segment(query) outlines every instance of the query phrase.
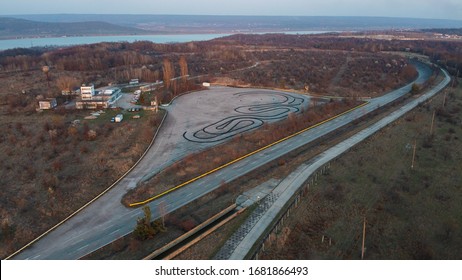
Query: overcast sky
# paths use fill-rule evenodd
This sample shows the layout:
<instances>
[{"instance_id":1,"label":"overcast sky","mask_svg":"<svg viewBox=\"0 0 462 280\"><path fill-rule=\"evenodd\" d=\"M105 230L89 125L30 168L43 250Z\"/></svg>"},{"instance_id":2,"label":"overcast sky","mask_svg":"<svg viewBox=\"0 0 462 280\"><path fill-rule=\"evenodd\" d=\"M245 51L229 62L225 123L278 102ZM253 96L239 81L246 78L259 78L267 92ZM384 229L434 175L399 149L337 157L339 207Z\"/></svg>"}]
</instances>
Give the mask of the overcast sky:
<instances>
[{"instance_id":1,"label":"overcast sky","mask_svg":"<svg viewBox=\"0 0 462 280\"><path fill-rule=\"evenodd\" d=\"M21 14L85 13L92 14L176 14L201 15L263 15L330 16L375 16L420 18L453 19L462 20L462 0L39 0L2 0L0 14L4 15Z\"/></svg>"}]
</instances>

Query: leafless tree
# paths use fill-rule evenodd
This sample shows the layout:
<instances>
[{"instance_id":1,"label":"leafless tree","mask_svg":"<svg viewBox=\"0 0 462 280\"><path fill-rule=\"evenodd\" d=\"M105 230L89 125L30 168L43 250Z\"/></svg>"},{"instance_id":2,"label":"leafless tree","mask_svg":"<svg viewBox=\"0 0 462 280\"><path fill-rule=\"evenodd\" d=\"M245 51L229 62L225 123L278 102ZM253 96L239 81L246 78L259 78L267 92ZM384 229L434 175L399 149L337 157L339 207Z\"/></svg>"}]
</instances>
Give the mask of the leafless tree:
<instances>
[{"instance_id":1,"label":"leafless tree","mask_svg":"<svg viewBox=\"0 0 462 280\"><path fill-rule=\"evenodd\" d=\"M174 68L172 62L167 58L166 57L163 61L163 76L164 84L167 89L170 89L173 77L174 77Z\"/></svg>"},{"instance_id":2,"label":"leafless tree","mask_svg":"<svg viewBox=\"0 0 462 280\"><path fill-rule=\"evenodd\" d=\"M167 206L165 201L163 201L158 205L158 209L161 216L162 227L166 228L165 227L165 218L168 212L167 211Z\"/></svg>"},{"instance_id":3,"label":"leafless tree","mask_svg":"<svg viewBox=\"0 0 462 280\"><path fill-rule=\"evenodd\" d=\"M56 81L56 83L59 89L63 91L71 91L73 87L74 87L78 85L78 83L77 79L74 78L69 76L62 76L64 77L59 77Z\"/></svg>"},{"instance_id":4,"label":"leafless tree","mask_svg":"<svg viewBox=\"0 0 462 280\"><path fill-rule=\"evenodd\" d=\"M188 64L186 59L185 56L181 56L179 60L179 62L181 74L182 79L184 82L187 81L188 71Z\"/></svg>"},{"instance_id":5,"label":"leafless tree","mask_svg":"<svg viewBox=\"0 0 462 280\"><path fill-rule=\"evenodd\" d=\"M50 69L49 66L43 66L42 69L43 73L45 74L48 88L49 90L50 88L49 80L50 82L49 73Z\"/></svg>"}]
</instances>

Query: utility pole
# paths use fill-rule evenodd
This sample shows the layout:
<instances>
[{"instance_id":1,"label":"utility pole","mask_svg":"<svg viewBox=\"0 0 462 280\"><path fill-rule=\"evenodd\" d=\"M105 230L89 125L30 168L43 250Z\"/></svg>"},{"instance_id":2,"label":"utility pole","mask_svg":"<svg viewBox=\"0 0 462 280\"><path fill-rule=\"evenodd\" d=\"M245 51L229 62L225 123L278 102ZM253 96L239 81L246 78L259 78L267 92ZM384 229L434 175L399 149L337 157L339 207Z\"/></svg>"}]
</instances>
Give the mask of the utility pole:
<instances>
[{"instance_id":1,"label":"utility pole","mask_svg":"<svg viewBox=\"0 0 462 280\"><path fill-rule=\"evenodd\" d=\"M435 116L436 111L434 109L433 113L432 120L431 124L430 135L433 135L434 122Z\"/></svg>"},{"instance_id":2,"label":"utility pole","mask_svg":"<svg viewBox=\"0 0 462 280\"><path fill-rule=\"evenodd\" d=\"M363 225L363 231L362 246L361 257L362 261L364 259L365 249L365 244L366 228L366 219L364 216Z\"/></svg>"},{"instance_id":3,"label":"utility pole","mask_svg":"<svg viewBox=\"0 0 462 280\"><path fill-rule=\"evenodd\" d=\"M443 99L443 109L445 107L447 92L448 91L445 91Z\"/></svg>"},{"instance_id":4,"label":"utility pole","mask_svg":"<svg viewBox=\"0 0 462 280\"><path fill-rule=\"evenodd\" d=\"M414 167L415 158L416 152L416 139L414 142L413 154L411 168L412 170Z\"/></svg>"},{"instance_id":5,"label":"utility pole","mask_svg":"<svg viewBox=\"0 0 462 280\"><path fill-rule=\"evenodd\" d=\"M459 73L459 69L458 69L455 77L453 78L451 87L454 88L454 83L455 81L458 77Z\"/></svg>"}]
</instances>

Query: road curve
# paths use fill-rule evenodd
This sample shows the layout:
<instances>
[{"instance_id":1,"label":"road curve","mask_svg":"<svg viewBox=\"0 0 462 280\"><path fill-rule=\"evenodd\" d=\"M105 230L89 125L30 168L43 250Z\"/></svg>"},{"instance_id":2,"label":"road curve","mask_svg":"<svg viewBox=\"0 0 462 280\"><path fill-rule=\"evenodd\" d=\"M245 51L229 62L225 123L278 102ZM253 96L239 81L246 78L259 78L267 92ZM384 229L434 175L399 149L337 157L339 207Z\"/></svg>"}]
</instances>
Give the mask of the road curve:
<instances>
[{"instance_id":1,"label":"road curve","mask_svg":"<svg viewBox=\"0 0 462 280\"><path fill-rule=\"evenodd\" d=\"M265 232L270 228L283 210L293 198L306 181L319 169L329 162L350 149L350 148L366 139L375 133L387 126L436 94L449 84L450 78L446 71L444 71L445 79L435 87L428 91L424 94L402 106L402 107L386 116L379 121L338 144L317 156L308 162L300 166L278 185L273 192L278 198L266 212L264 216L257 222L251 230L235 248L228 259L236 260L240 260L251 257L251 250L256 243L263 240Z\"/></svg>"}]
</instances>

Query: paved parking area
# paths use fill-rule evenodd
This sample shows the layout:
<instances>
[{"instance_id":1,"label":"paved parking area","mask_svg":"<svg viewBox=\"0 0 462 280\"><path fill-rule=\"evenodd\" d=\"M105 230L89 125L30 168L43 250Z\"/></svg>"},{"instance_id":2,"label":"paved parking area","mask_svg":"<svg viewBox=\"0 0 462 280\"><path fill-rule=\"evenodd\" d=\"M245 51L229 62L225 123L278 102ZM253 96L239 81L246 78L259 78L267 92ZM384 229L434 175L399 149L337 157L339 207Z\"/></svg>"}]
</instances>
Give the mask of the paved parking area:
<instances>
[{"instance_id":1,"label":"paved parking area","mask_svg":"<svg viewBox=\"0 0 462 280\"><path fill-rule=\"evenodd\" d=\"M142 106L134 104L131 103L132 100L134 96L134 94L127 93L123 93L121 98L117 101L115 105L124 109L135 108L141 108Z\"/></svg>"}]
</instances>

